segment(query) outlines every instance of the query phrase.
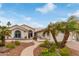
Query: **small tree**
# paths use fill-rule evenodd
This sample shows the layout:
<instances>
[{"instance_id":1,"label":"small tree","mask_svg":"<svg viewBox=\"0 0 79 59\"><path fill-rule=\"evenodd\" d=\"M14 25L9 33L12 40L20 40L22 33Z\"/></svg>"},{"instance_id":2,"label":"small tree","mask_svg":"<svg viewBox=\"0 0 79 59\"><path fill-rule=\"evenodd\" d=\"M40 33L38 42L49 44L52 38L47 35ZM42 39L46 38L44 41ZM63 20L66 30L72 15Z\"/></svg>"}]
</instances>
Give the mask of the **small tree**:
<instances>
[{"instance_id":1,"label":"small tree","mask_svg":"<svg viewBox=\"0 0 79 59\"><path fill-rule=\"evenodd\" d=\"M0 27L0 39L2 42L2 44L0 45L5 46L5 36L10 36L11 32L12 31L8 30L10 29L5 26L1 26L3 27Z\"/></svg>"},{"instance_id":2,"label":"small tree","mask_svg":"<svg viewBox=\"0 0 79 59\"><path fill-rule=\"evenodd\" d=\"M8 28L11 24L10 22L7 22L7 23Z\"/></svg>"}]
</instances>

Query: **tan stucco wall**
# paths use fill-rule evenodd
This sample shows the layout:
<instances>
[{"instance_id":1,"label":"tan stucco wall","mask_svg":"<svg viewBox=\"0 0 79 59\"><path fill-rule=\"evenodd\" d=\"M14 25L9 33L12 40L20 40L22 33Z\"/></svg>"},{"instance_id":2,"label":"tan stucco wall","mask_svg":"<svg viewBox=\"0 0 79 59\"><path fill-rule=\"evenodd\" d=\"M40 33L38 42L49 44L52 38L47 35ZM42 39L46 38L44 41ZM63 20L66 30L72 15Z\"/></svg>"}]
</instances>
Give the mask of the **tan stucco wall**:
<instances>
[{"instance_id":1,"label":"tan stucco wall","mask_svg":"<svg viewBox=\"0 0 79 59\"><path fill-rule=\"evenodd\" d=\"M14 26L9 29L12 30L11 36L10 39L13 39L15 34L15 31L18 30L21 32L21 38L19 39L25 39L25 37L27 37L26 39L28 39L28 32L30 30L32 30L33 32L34 33L34 30L34 29L27 27L22 27L24 26L20 27L18 26ZM25 29L24 30L24 28L25 28ZM33 35L34 35L34 34L33 34Z\"/></svg>"},{"instance_id":2,"label":"tan stucco wall","mask_svg":"<svg viewBox=\"0 0 79 59\"><path fill-rule=\"evenodd\" d=\"M14 38L15 32L17 30L19 30L21 33L21 39L24 39L27 33L27 31L25 32L19 29L14 29L16 30L12 30L12 32L11 37Z\"/></svg>"}]
</instances>

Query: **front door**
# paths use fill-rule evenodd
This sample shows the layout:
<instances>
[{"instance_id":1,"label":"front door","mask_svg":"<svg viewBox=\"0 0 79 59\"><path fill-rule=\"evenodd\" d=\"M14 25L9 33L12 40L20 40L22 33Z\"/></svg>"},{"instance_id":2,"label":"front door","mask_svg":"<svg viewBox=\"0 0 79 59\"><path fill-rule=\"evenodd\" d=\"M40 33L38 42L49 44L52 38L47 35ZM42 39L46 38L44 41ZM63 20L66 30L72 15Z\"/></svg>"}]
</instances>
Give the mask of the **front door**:
<instances>
[{"instance_id":1,"label":"front door","mask_svg":"<svg viewBox=\"0 0 79 59\"><path fill-rule=\"evenodd\" d=\"M33 37L33 33L32 30L29 30L28 34L28 38L29 38Z\"/></svg>"}]
</instances>

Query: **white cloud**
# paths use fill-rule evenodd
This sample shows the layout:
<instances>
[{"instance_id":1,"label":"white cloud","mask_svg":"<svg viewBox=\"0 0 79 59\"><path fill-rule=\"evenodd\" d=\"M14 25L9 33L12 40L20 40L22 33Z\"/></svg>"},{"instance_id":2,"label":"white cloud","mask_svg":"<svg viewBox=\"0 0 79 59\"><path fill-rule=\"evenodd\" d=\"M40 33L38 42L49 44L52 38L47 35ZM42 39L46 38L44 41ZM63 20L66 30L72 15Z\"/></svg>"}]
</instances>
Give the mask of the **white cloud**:
<instances>
[{"instance_id":1,"label":"white cloud","mask_svg":"<svg viewBox=\"0 0 79 59\"><path fill-rule=\"evenodd\" d=\"M52 23L60 22L63 21L67 21L67 18L57 18L57 19L52 21Z\"/></svg>"},{"instance_id":2,"label":"white cloud","mask_svg":"<svg viewBox=\"0 0 79 59\"><path fill-rule=\"evenodd\" d=\"M43 7L37 8L36 7L36 11L38 11L42 13L47 13L54 10L56 7L56 5L51 3L47 3L49 4L45 4Z\"/></svg>"},{"instance_id":3,"label":"white cloud","mask_svg":"<svg viewBox=\"0 0 79 59\"><path fill-rule=\"evenodd\" d=\"M67 21L67 18L60 18L61 21Z\"/></svg>"},{"instance_id":4,"label":"white cloud","mask_svg":"<svg viewBox=\"0 0 79 59\"><path fill-rule=\"evenodd\" d=\"M23 20L30 21L32 20L32 17L30 16L26 16L22 14L18 14L15 12L12 13L17 17L18 17Z\"/></svg>"},{"instance_id":5,"label":"white cloud","mask_svg":"<svg viewBox=\"0 0 79 59\"><path fill-rule=\"evenodd\" d=\"M32 17L28 17L24 16L23 19L27 21L31 21L32 19Z\"/></svg>"},{"instance_id":6,"label":"white cloud","mask_svg":"<svg viewBox=\"0 0 79 59\"><path fill-rule=\"evenodd\" d=\"M17 23L18 25L26 24L32 27L31 27L38 28L38 27L43 27L43 25L38 23L39 23L33 20L33 18L31 16L26 16L22 14L19 14L15 12L12 12L10 11L10 12L7 11L7 12L6 11L4 13L0 13L0 21L1 21L0 25L6 25L8 21L10 21L12 25L16 25ZM9 15L9 13L11 13L12 15ZM5 15L6 14L8 13L8 15ZM4 15L2 16L2 14ZM4 16L5 15L5 16ZM9 17L8 16L9 16Z\"/></svg>"},{"instance_id":7,"label":"white cloud","mask_svg":"<svg viewBox=\"0 0 79 59\"><path fill-rule=\"evenodd\" d=\"M16 24L20 25L25 24L34 28L43 28L45 27L41 24L37 22L33 21L29 22L25 22L21 23L22 22Z\"/></svg>"},{"instance_id":8,"label":"white cloud","mask_svg":"<svg viewBox=\"0 0 79 59\"><path fill-rule=\"evenodd\" d=\"M15 24L15 20L13 18L9 18L0 16L0 25L5 26L6 26L7 22L10 21L12 26L13 25Z\"/></svg>"},{"instance_id":9,"label":"white cloud","mask_svg":"<svg viewBox=\"0 0 79 59\"><path fill-rule=\"evenodd\" d=\"M25 24L35 28L38 28L38 27L44 27L42 24L39 24L39 23L33 20L33 18L31 16L26 16L22 14L17 14L16 12L13 12L16 17L19 17L20 19L19 19L20 21L15 23L19 25ZM16 21L17 19L16 18L14 19ZM13 16L14 17L14 16ZM21 22L22 21L22 22Z\"/></svg>"},{"instance_id":10,"label":"white cloud","mask_svg":"<svg viewBox=\"0 0 79 59\"><path fill-rule=\"evenodd\" d=\"M68 13L68 16L75 16L79 17L79 10L76 10L76 11L72 13Z\"/></svg>"},{"instance_id":11,"label":"white cloud","mask_svg":"<svg viewBox=\"0 0 79 59\"><path fill-rule=\"evenodd\" d=\"M45 27L43 25L38 23L39 22L31 22L31 25L34 27Z\"/></svg>"},{"instance_id":12,"label":"white cloud","mask_svg":"<svg viewBox=\"0 0 79 59\"><path fill-rule=\"evenodd\" d=\"M58 20L53 20L52 23L56 23L57 21Z\"/></svg>"},{"instance_id":13,"label":"white cloud","mask_svg":"<svg viewBox=\"0 0 79 59\"><path fill-rule=\"evenodd\" d=\"M4 12L6 11L0 10L0 11L0 16L6 13Z\"/></svg>"}]
</instances>

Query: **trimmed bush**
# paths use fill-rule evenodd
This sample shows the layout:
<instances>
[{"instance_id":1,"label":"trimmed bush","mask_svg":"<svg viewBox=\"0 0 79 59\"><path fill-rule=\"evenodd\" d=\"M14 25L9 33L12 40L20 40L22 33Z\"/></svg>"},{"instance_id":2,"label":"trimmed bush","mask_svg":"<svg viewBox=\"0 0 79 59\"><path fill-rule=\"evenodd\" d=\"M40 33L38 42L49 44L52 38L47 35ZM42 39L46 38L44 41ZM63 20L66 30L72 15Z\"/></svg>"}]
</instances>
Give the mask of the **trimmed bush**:
<instances>
[{"instance_id":1,"label":"trimmed bush","mask_svg":"<svg viewBox=\"0 0 79 59\"><path fill-rule=\"evenodd\" d=\"M20 42L19 41L15 41L15 45L18 45L16 46L20 45Z\"/></svg>"},{"instance_id":2,"label":"trimmed bush","mask_svg":"<svg viewBox=\"0 0 79 59\"><path fill-rule=\"evenodd\" d=\"M49 52L55 52L56 48L54 45L49 48L48 49Z\"/></svg>"},{"instance_id":3,"label":"trimmed bush","mask_svg":"<svg viewBox=\"0 0 79 59\"><path fill-rule=\"evenodd\" d=\"M0 40L0 46L2 46L2 40Z\"/></svg>"},{"instance_id":4,"label":"trimmed bush","mask_svg":"<svg viewBox=\"0 0 79 59\"><path fill-rule=\"evenodd\" d=\"M6 48L15 48L15 44L11 43L8 43L6 46Z\"/></svg>"},{"instance_id":5,"label":"trimmed bush","mask_svg":"<svg viewBox=\"0 0 79 59\"><path fill-rule=\"evenodd\" d=\"M70 53L67 47L63 48L62 48L60 52L61 55L64 56L69 56Z\"/></svg>"},{"instance_id":6,"label":"trimmed bush","mask_svg":"<svg viewBox=\"0 0 79 59\"><path fill-rule=\"evenodd\" d=\"M40 55L41 56L59 56L55 51L51 52L48 51L48 49L44 49Z\"/></svg>"},{"instance_id":7,"label":"trimmed bush","mask_svg":"<svg viewBox=\"0 0 79 59\"><path fill-rule=\"evenodd\" d=\"M51 42L47 41L49 40L45 40L44 43L43 43L39 45L40 47L49 48L55 43Z\"/></svg>"},{"instance_id":8,"label":"trimmed bush","mask_svg":"<svg viewBox=\"0 0 79 59\"><path fill-rule=\"evenodd\" d=\"M33 40L37 41L37 37L35 36L34 35Z\"/></svg>"}]
</instances>

